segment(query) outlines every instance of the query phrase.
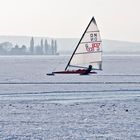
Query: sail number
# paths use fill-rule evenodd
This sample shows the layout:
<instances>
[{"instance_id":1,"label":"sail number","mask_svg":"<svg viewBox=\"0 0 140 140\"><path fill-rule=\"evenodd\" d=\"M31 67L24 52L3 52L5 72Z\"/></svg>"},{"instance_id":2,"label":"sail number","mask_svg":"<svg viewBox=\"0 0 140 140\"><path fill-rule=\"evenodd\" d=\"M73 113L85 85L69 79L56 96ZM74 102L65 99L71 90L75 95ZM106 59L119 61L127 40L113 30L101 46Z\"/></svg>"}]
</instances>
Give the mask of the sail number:
<instances>
[{"instance_id":1,"label":"sail number","mask_svg":"<svg viewBox=\"0 0 140 140\"><path fill-rule=\"evenodd\" d=\"M89 53L90 52L100 51L100 43L92 43L92 46L90 48L88 44L85 44L86 49Z\"/></svg>"},{"instance_id":2,"label":"sail number","mask_svg":"<svg viewBox=\"0 0 140 140\"><path fill-rule=\"evenodd\" d=\"M92 46L91 47L87 44L85 44L86 50L89 52L93 52L101 50L100 49L100 43L95 43L93 42L97 42L98 38L97 40L97 33L93 33L95 34L91 33L90 36L90 41L92 42Z\"/></svg>"},{"instance_id":3,"label":"sail number","mask_svg":"<svg viewBox=\"0 0 140 140\"><path fill-rule=\"evenodd\" d=\"M93 41L97 41L97 33L93 33L95 34L91 33L90 35L90 39L93 43Z\"/></svg>"}]
</instances>

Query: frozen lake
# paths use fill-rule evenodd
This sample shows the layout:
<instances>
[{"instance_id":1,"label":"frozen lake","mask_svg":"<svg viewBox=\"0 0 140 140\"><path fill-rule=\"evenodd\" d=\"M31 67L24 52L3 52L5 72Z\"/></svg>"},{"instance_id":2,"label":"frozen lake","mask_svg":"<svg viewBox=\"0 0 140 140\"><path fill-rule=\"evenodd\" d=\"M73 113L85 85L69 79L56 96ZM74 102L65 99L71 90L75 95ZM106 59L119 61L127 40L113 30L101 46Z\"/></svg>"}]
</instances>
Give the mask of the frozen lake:
<instances>
[{"instance_id":1,"label":"frozen lake","mask_svg":"<svg viewBox=\"0 0 140 140\"><path fill-rule=\"evenodd\" d=\"M32 139L39 140L63 140L61 139L78 140L96 139L103 140L120 140L129 139L133 140L140 139L140 63L140 55L117 55L115 56L107 55L103 57L103 71L99 71L97 75L82 76L78 75L65 75L47 76L46 73L56 70L63 70L68 62L69 56L1 56L0 59L0 139L9 140L21 140L19 139L28 140Z\"/></svg>"},{"instance_id":2,"label":"frozen lake","mask_svg":"<svg viewBox=\"0 0 140 140\"><path fill-rule=\"evenodd\" d=\"M140 90L140 66L139 64L140 60L140 56L120 56L103 56L103 71L99 71L97 75L82 76L78 75L65 75L47 76L46 73L55 70L64 69L68 61L69 57L67 56L24 56L20 57L18 56L14 56L0 57L0 99L7 100L29 100L40 99L38 100L44 99L49 101L47 102L67 102L65 103L72 102L83 101L87 102L87 101L107 99L131 98L139 96Z\"/></svg>"}]
</instances>

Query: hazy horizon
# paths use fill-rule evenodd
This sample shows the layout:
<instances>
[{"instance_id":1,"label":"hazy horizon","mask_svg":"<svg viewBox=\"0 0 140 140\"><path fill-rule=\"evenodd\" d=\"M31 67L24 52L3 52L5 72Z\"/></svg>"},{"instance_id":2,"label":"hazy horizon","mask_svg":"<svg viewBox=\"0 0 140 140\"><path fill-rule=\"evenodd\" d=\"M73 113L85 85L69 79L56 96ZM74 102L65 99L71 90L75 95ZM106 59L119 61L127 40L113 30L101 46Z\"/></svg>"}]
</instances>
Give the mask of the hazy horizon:
<instances>
[{"instance_id":1,"label":"hazy horizon","mask_svg":"<svg viewBox=\"0 0 140 140\"><path fill-rule=\"evenodd\" d=\"M4 36L8 35L17 36L30 36L41 37L39 36L54 38L80 38L84 31L92 16L94 16L97 22L101 35L102 39L106 39L117 40L132 42L140 42L139 38L140 34L140 16L137 16L140 11L139 7L140 1L138 0L113 0L115 1L109 0L81 0L83 1L78 0L74 1L74 0L69 1L63 0L23 0L7 0L1 1L0 12L0 16L1 24L0 28L1 32L0 35Z\"/></svg>"}]
</instances>

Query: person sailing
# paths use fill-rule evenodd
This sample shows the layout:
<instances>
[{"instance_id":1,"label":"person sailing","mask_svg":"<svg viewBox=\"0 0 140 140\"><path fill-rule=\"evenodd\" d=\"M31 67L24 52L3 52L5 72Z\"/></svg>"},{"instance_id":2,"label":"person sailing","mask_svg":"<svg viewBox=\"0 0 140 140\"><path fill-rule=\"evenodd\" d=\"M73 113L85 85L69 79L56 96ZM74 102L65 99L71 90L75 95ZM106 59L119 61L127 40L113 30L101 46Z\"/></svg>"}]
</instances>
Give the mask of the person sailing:
<instances>
[{"instance_id":1,"label":"person sailing","mask_svg":"<svg viewBox=\"0 0 140 140\"><path fill-rule=\"evenodd\" d=\"M82 75L87 75L91 72L92 68L92 65L89 65L87 69L85 69L85 71L80 74Z\"/></svg>"}]
</instances>

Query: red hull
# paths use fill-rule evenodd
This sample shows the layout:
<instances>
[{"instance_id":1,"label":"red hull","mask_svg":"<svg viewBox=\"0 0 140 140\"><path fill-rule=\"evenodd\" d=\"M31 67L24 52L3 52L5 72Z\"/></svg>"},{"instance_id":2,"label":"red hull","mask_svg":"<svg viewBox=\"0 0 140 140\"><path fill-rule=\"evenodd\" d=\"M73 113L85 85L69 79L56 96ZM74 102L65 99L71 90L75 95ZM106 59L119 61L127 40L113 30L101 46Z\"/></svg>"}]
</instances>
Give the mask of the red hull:
<instances>
[{"instance_id":1,"label":"red hull","mask_svg":"<svg viewBox=\"0 0 140 140\"><path fill-rule=\"evenodd\" d=\"M96 74L98 73L93 71L88 73L87 74L86 70L84 70L78 69L80 70L75 70L69 71L71 70L65 71L59 71L53 72L49 74L46 75L62 74L76 74L85 75L92 74Z\"/></svg>"}]
</instances>

